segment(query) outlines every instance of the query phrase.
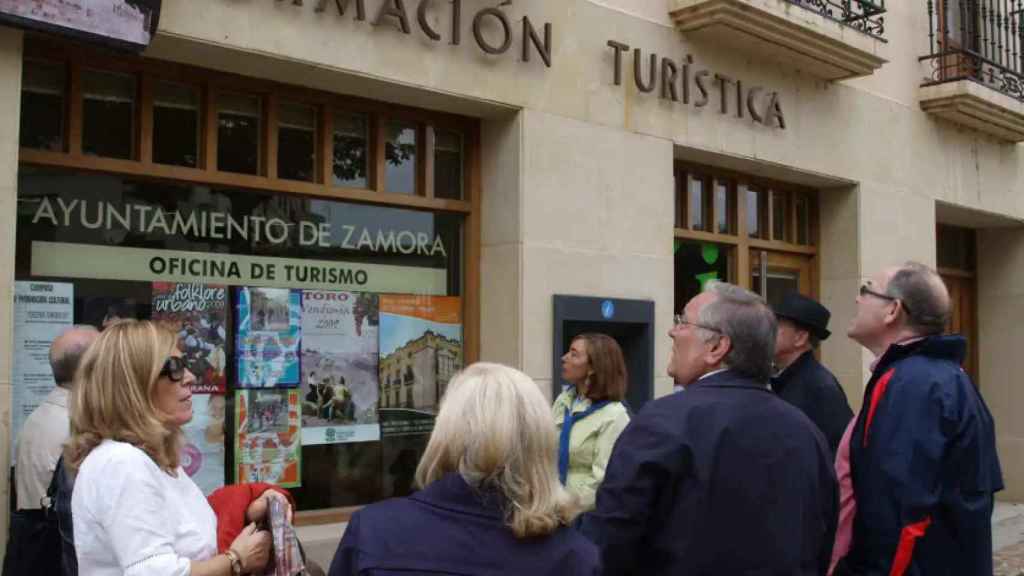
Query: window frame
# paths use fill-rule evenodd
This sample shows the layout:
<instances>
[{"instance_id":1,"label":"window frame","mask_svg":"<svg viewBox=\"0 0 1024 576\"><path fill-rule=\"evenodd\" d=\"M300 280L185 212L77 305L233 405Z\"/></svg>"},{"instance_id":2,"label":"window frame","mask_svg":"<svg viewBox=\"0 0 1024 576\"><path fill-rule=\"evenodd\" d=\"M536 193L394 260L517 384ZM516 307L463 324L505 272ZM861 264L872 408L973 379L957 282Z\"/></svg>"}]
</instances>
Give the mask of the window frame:
<instances>
[{"instance_id":1,"label":"window frame","mask_svg":"<svg viewBox=\"0 0 1024 576\"><path fill-rule=\"evenodd\" d=\"M818 293L817 279L819 275L817 254L820 243L820 228L818 194L816 190L798 185L748 175L724 169L677 160L674 165L675 181L675 218L674 239L715 243L731 249L733 256L729 272L729 281L750 290L750 274L743 272L750 269L752 252L760 250L805 256L811 259L811 283L813 295ZM730 233L719 233L716 229L717 216L715 202L711 201L709 216L714 232L687 229L688 183L692 173L711 183L712 193L716 183L726 183L728 192L727 207L733 211L729 216ZM774 229L768 196L771 192L784 194L787 219L785 226L786 241L770 239ZM748 233L746 191L752 187L767 196L759 203L761 236L751 238ZM809 244L797 244L796 196L806 198L808 202Z\"/></svg>"},{"instance_id":2,"label":"window frame","mask_svg":"<svg viewBox=\"0 0 1024 576\"><path fill-rule=\"evenodd\" d=\"M19 165L70 169L142 178L227 187L427 211L459 214L463 215L462 289L463 309L463 352L466 366L479 359L481 197L482 187L479 119L346 96L165 61L117 56L30 33L25 40L22 60L64 65L67 78L64 96L63 151L19 148ZM135 76L137 92L134 110L133 159L121 159L83 155L82 69ZM153 162L154 88L158 81L186 85L200 90L199 159L195 168ZM217 171L218 108L217 95L222 92L258 96L261 102L260 175ZM314 182L277 179L277 105L281 100L314 107L316 114L316 161ZM333 181L334 111L361 114L367 119L367 189L336 186ZM384 127L389 120L413 123L417 128L416 195L389 193L384 190ZM461 134L463 149L463 200L437 199L433 194L432 163L434 152L428 142L429 126ZM296 526L346 522L362 505L295 512Z\"/></svg>"}]
</instances>

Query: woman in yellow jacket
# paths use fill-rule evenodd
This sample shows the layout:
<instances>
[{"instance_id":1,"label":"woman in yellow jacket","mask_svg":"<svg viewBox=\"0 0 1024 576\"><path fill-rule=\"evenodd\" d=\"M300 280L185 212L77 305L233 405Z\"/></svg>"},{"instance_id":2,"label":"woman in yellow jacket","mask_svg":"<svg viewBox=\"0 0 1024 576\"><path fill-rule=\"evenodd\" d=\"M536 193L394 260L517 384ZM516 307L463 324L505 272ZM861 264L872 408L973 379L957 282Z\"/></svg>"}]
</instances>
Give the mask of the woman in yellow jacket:
<instances>
[{"instance_id":1,"label":"woman in yellow jacket","mask_svg":"<svg viewBox=\"0 0 1024 576\"><path fill-rule=\"evenodd\" d=\"M617 438L629 422L629 414L623 402L627 386L627 373L622 351L617 342L606 334L587 333L577 336L572 342L569 350L562 358L562 378L568 385L555 401L553 407L553 416L559 432L559 474L562 482L572 494L576 495L586 511L594 508L596 491L604 478L606 466Z\"/></svg>"}]
</instances>

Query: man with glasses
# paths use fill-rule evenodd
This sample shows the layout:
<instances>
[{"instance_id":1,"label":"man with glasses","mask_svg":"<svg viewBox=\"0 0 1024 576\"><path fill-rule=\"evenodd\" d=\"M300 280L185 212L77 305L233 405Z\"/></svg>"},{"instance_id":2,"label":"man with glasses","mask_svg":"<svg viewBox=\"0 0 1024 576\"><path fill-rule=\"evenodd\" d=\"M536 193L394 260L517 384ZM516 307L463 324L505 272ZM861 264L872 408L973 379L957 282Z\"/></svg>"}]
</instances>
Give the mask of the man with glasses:
<instances>
[{"instance_id":1,"label":"man with glasses","mask_svg":"<svg viewBox=\"0 0 1024 576\"><path fill-rule=\"evenodd\" d=\"M836 483L830 453L821 432L797 409L777 397L768 388L776 330L775 315L758 295L729 284L713 281L687 305L670 332L674 349L667 373L688 390L652 401L632 420L617 441L596 499L596 510L583 518L581 530L600 548L605 575L732 574L823 574L828 567L837 515Z\"/></svg>"},{"instance_id":2,"label":"man with glasses","mask_svg":"<svg viewBox=\"0 0 1024 576\"><path fill-rule=\"evenodd\" d=\"M924 265L912 262L880 272L861 286L855 315L847 334L876 356L861 410L853 426L848 445L852 487L857 506L852 528L852 547L836 569L836 574L870 575L985 576L993 574L991 524L993 494L1003 488L991 414L961 365L967 348L963 336L942 336L950 309L949 295L939 274Z\"/></svg>"}]
</instances>

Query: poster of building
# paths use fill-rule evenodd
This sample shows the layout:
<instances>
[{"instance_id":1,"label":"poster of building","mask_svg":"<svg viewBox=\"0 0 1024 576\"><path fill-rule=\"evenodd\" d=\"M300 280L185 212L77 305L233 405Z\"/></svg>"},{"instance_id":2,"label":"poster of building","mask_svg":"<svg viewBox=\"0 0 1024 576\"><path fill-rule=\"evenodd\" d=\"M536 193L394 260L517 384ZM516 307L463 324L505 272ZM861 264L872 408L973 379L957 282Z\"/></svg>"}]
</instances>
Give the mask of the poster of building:
<instances>
[{"instance_id":1,"label":"poster of building","mask_svg":"<svg viewBox=\"0 0 1024 576\"><path fill-rule=\"evenodd\" d=\"M380 389L379 412L383 436L428 433L432 428L438 405L451 378L463 366L461 298L414 295L380 295L380 358L379 367Z\"/></svg>"},{"instance_id":2,"label":"poster of building","mask_svg":"<svg viewBox=\"0 0 1024 576\"><path fill-rule=\"evenodd\" d=\"M301 291L275 288L257 288L241 287L237 293L237 379L239 388L259 388L292 387L299 385L299 348L301 337Z\"/></svg>"},{"instance_id":3,"label":"poster of building","mask_svg":"<svg viewBox=\"0 0 1024 576\"><path fill-rule=\"evenodd\" d=\"M280 389L264 390L236 390L235 405L236 414L235 455L235 479L237 483L254 482L265 482L287 487L298 487L301 483L301 422L299 414L299 391L295 389Z\"/></svg>"},{"instance_id":4,"label":"poster of building","mask_svg":"<svg viewBox=\"0 0 1024 576\"><path fill-rule=\"evenodd\" d=\"M302 419L302 444L307 445L377 441L380 437L378 418L379 299L375 294L348 292L307 290L303 292L301 369Z\"/></svg>"},{"instance_id":5,"label":"poster of building","mask_svg":"<svg viewBox=\"0 0 1024 576\"><path fill-rule=\"evenodd\" d=\"M195 283L173 283L157 282L152 285L152 319L169 326L179 336L179 344L189 369L197 380L191 390L198 394L211 393L223 394L225 390L226 347L227 329L227 287L219 285L207 285Z\"/></svg>"},{"instance_id":6,"label":"poster of building","mask_svg":"<svg viewBox=\"0 0 1024 576\"><path fill-rule=\"evenodd\" d=\"M12 417L13 432L11 436L11 446L12 462L16 461L16 441L26 418L39 406L55 386L53 375L49 362L49 349L53 341L65 330L73 325L73 284L67 283L16 281L14 296L14 321Z\"/></svg>"},{"instance_id":7,"label":"poster of building","mask_svg":"<svg viewBox=\"0 0 1024 576\"><path fill-rule=\"evenodd\" d=\"M192 399L193 419L184 426L185 441L182 450L181 466L206 496L224 485L225 471L225 429L226 399L224 395L204 394L193 394Z\"/></svg>"}]
</instances>

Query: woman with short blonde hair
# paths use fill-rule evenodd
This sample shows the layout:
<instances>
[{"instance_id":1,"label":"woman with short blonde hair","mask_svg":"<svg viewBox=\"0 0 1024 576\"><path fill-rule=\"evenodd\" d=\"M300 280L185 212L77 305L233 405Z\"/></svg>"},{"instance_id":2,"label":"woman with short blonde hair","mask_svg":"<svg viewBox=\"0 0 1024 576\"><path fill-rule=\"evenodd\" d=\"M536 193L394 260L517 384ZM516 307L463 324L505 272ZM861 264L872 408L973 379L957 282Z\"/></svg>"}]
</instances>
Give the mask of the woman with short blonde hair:
<instances>
[{"instance_id":1,"label":"woman with short blonde hair","mask_svg":"<svg viewBox=\"0 0 1024 576\"><path fill-rule=\"evenodd\" d=\"M95 576L226 576L262 570L267 562L271 543L268 533L251 525L238 536L224 554L217 554L217 520L206 498L180 466L182 426L192 419L191 386L195 380L184 364L175 334L152 322L129 320L109 325L84 355L77 374L71 402L71 437L65 450L65 463L76 475L71 501L76 553L80 573Z\"/></svg>"},{"instance_id":2,"label":"woman with short blonde hair","mask_svg":"<svg viewBox=\"0 0 1024 576\"><path fill-rule=\"evenodd\" d=\"M515 369L497 364L477 363L453 377L444 396L434 429L415 475L423 490L407 498L394 499L364 508L352 517L332 563L330 576L374 575L385 569L463 573L554 575L597 575L598 561L595 547L568 526L578 511L573 499L559 483L555 469L556 440L546 399L532 379Z\"/></svg>"}]
</instances>

